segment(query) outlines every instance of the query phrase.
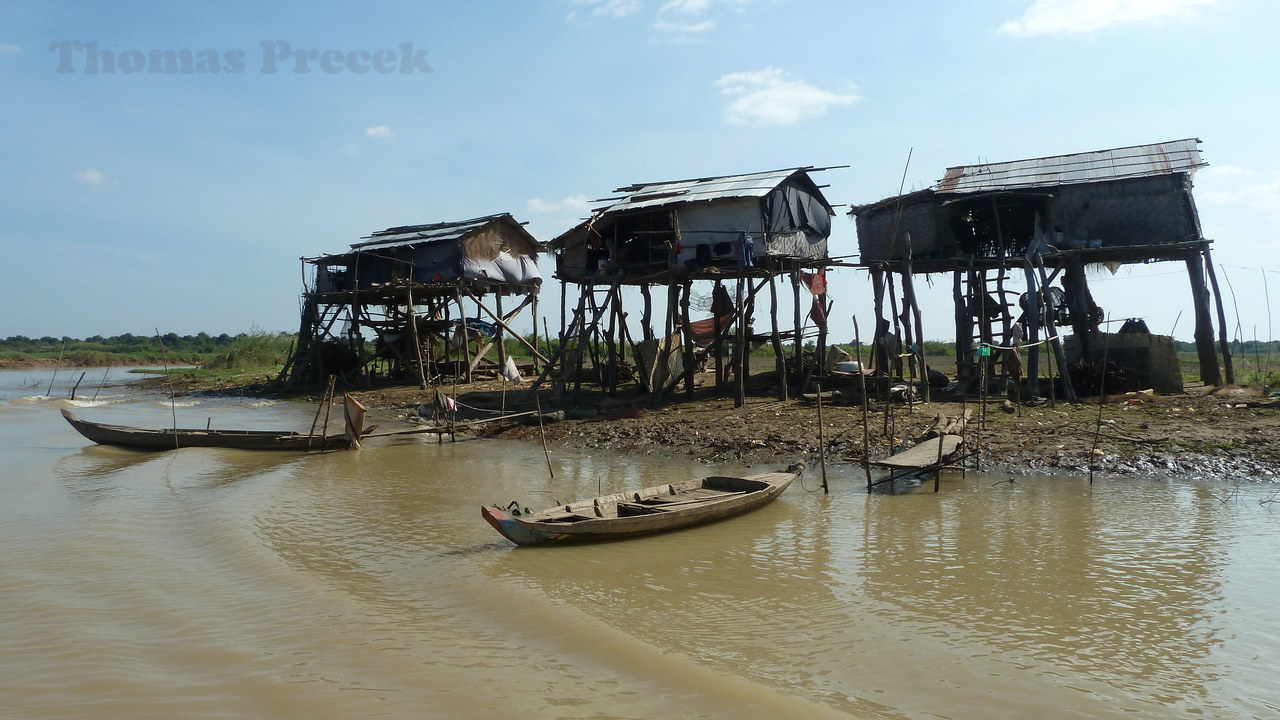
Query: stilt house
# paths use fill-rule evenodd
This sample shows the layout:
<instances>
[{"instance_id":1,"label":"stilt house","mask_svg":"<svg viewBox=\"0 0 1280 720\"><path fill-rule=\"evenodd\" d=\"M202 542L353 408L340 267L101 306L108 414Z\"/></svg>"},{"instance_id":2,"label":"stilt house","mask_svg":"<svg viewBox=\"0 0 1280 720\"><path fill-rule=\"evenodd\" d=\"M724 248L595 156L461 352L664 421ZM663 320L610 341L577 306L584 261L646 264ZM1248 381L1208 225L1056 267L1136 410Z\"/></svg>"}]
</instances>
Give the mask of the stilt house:
<instances>
[{"instance_id":1,"label":"stilt house","mask_svg":"<svg viewBox=\"0 0 1280 720\"><path fill-rule=\"evenodd\" d=\"M743 366L756 293L767 285L776 299L775 277L790 274L798 296L801 271L825 268L833 209L809 175L820 168L804 167L745 174L637 184L621 187L587 220L548 243L556 257L556 278L581 288L579 308L569 329L562 328L562 337L580 337L579 347L591 347L590 338L602 338L610 350L602 383L616 389L615 363L630 343L642 369L641 384L660 394L665 378L673 383L684 377L688 394L693 392L694 346L708 347L717 364L717 386L723 385L727 374L720 364L721 344L733 339L739 354L733 361L735 367ZM642 339L614 338L615 328L626 334L620 287L638 286L643 296ZM693 281L713 282L711 318L696 322L688 314ZM668 288L667 317L655 329L649 288L656 285ZM772 332L764 336L774 343L781 375L783 361L776 309L771 309ZM791 336L800 351L799 309ZM735 297L723 285L735 283Z\"/></svg>"},{"instance_id":2,"label":"stilt house","mask_svg":"<svg viewBox=\"0 0 1280 720\"><path fill-rule=\"evenodd\" d=\"M943 178L930 189L854 207L861 257L873 277L880 338L891 326L883 311L886 279L895 320L909 319L916 307L911 274L953 273L958 377L971 387L992 368L979 366L998 356L982 349L1007 346L1018 321L1024 326L1028 348L1027 390L1037 393L1037 342L1044 331L1061 369L1069 362L1056 338L1058 325L1073 328L1076 355L1086 363L1097 363L1108 335L1102 332L1103 313L1090 296L1084 267L1182 260L1188 267L1202 377L1211 384L1220 381L1205 273L1217 294L1208 241L1202 235L1192 191L1192 174L1203 165L1196 138L1176 141L1036 159L948 168ZM1021 298L1004 287L1011 275L1024 276L1028 290ZM892 285L893 273L903 282L903 308L899 317ZM1110 313L1140 314L1141 309L1110 308ZM1221 348L1230 374L1230 361L1224 336ZM1224 334L1221 301L1218 297L1219 330ZM907 322L903 331L919 330ZM1123 360L1119 350L1110 360ZM1061 288L1051 285L1061 276ZM1066 391L1074 393L1068 377Z\"/></svg>"},{"instance_id":3,"label":"stilt house","mask_svg":"<svg viewBox=\"0 0 1280 720\"><path fill-rule=\"evenodd\" d=\"M504 335L511 334L509 324L524 308L535 302L542 280L536 259L543 246L512 215L505 213L462 221L395 227L376 232L352 245L347 252L303 259L304 267L314 268L314 279L305 290L299 344L285 372L294 382L313 382L330 375L414 378L426 384L437 374L467 375L487 361L487 352L496 345L500 364L505 363ZM521 297L515 308L503 312L503 297Z\"/></svg>"}]
</instances>

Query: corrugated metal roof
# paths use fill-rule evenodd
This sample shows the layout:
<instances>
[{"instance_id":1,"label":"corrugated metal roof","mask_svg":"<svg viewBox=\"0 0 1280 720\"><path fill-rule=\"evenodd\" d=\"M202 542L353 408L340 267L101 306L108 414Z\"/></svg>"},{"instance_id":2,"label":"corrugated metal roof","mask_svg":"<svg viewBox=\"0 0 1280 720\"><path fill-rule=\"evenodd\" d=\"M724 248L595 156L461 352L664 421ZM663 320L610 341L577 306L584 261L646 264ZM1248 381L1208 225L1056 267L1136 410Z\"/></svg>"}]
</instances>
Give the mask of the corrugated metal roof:
<instances>
[{"instance_id":1,"label":"corrugated metal roof","mask_svg":"<svg viewBox=\"0 0 1280 720\"><path fill-rule=\"evenodd\" d=\"M1095 182L1178 173L1193 173L1195 169L1208 165L1201 158L1198 148L1199 139L1192 138L1161 143L1018 161L949 168L934 189L940 193L972 193Z\"/></svg>"},{"instance_id":2,"label":"corrugated metal roof","mask_svg":"<svg viewBox=\"0 0 1280 720\"><path fill-rule=\"evenodd\" d=\"M366 238L367 242L353 243L351 249L365 251L411 245L448 241L457 241L493 222L506 218L512 225L524 229L508 212L461 221L395 227L373 233Z\"/></svg>"},{"instance_id":3,"label":"corrugated metal roof","mask_svg":"<svg viewBox=\"0 0 1280 720\"><path fill-rule=\"evenodd\" d=\"M765 196L795 174L816 171L814 167L801 167L746 174L639 184L619 188L614 192L625 193L625 197L609 199L610 204L600 209L599 214L603 215L681 203Z\"/></svg>"}]
</instances>

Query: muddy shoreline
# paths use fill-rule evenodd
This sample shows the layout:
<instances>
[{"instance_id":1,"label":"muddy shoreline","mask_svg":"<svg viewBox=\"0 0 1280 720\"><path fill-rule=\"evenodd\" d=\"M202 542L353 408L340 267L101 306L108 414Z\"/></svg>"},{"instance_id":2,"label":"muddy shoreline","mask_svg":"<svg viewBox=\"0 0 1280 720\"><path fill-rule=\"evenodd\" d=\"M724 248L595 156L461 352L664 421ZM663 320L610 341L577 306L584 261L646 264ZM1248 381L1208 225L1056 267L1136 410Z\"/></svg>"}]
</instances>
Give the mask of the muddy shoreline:
<instances>
[{"instance_id":1,"label":"muddy shoreline","mask_svg":"<svg viewBox=\"0 0 1280 720\"><path fill-rule=\"evenodd\" d=\"M1145 392L1108 397L1101 407L1095 397L1076 404L1044 401L1018 407L995 397L984 404L958 400L869 405L865 442L862 403L836 392L823 397L823 426L827 463L859 466L864 456L879 460L920 440L939 415L954 418L970 413L967 444L979 447L981 470L1014 474L1088 474L1091 462L1096 476L1184 477L1280 482L1280 404L1259 387L1195 388L1184 394L1164 396ZM538 393L544 413L558 409L565 419L538 425L529 418L482 426L473 432L486 436L540 443L544 434L549 447L656 456L688 456L704 462L735 461L759 466L804 459L814 466L821 454L816 397L782 401L762 393L748 396L743 407L701 389L693 401L678 397L657 408L648 407L647 396L625 392L613 397L584 392L573 402L557 403L549 388ZM432 393L409 385L352 390L370 410L370 421L380 423L383 431L430 423ZM458 420L486 418L501 410L512 413L536 408L528 388L483 381L457 390ZM217 394L269 394L265 387L207 390Z\"/></svg>"}]
</instances>

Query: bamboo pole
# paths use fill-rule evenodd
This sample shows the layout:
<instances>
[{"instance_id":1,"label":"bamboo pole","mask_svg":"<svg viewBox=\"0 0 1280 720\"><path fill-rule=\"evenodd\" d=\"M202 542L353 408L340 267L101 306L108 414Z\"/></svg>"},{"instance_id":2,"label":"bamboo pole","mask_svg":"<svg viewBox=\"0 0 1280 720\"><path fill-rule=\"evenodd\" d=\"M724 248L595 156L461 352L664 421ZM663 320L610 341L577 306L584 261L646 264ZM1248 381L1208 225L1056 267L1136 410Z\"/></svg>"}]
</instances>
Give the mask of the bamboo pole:
<instances>
[{"instance_id":1,"label":"bamboo pole","mask_svg":"<svg viewBox=\"0 0 1280 720\"><path fill-rule=\"evenodd\" d=\"M173 424L175 449L179 447L177 428L175 394L173 384L172 376L170 372L167 357L167 352L157 327L155 330L157 340L162 352L162 359L168 386L170 391L170 398L171 412Z\"/></svg>"},{"instance_id":2,"label":"bamboo pole","mask_svg":"<svg viewBox=\"0 0 1280 720\"><path fill-rule=\"evenodd\" d=\"M52 388L55 380L65 352L66 342L65 338L64 338L60 352L57 365L55 365L48 389L45 395L51 398ZM159 338L158 327L156 333L159 342ZM162 352L163 350L163 345L161 342Z\"/></svg>"},{"instance_id":3,"label":"bamboo pole","mask_svg":"<svg viewBox=\"0 0 1280 720\"><path fill-rule=\"evenodd\" d=\"M326 389L323 394L321 402L317 407L313 422L308 434L308 439L307 450L310 451L313 440L316 427L319 422L320 413L326 407L328 402L332 395L336 380L336 375L329 375ZM327 415L326 417L326 429L327 427Z\"/></svg>"},{"instance_id":4,"label":"bamboo pole","mask_svg":"<svg viewBox=\"0 0 1280 720\"><path fill-rule=\"evenodd\" d=\"M96 400L101 390L104 386L112 366L109 365L105 371L103 377L94 393L92 400Z\"/></svg>"},{"instance_id":5,"label":"bamboo pole","mask_svg":"<svg viewBox=\"0 0 1280 720\"><path fill-rule=\"evenodd\" d=\"M535 394L535 402L541 439L549 473L550 478L554 479L554 473L547 443L540 402L540 398Z\"/></svg>"},{"instance_id":6,"label":"bamboo pole","mask_svg":"<svg viewBox=\"0 0 1280 720\"><path fill-rule=\"evenodd\" d=\"M407 317L410 327L410 338L414 345L414 354L418 369L418 377L421 390L425 390L428 386L421 349L421 339L419 333L411 284L406 286L407 304Z\"/></svg>"}]
</instances>

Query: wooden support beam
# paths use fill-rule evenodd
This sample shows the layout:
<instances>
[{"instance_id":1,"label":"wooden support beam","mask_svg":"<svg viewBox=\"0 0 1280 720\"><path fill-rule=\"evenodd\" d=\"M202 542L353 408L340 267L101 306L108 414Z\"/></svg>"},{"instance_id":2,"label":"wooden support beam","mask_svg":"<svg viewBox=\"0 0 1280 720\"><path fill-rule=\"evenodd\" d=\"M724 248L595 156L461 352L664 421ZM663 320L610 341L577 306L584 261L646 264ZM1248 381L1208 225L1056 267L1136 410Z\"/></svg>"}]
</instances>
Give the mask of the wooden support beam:
<instances>
[{"instance_id":1,"label":"wooden support beam","mask_svg":"<svg viewBox=\"0 0 1280 720\"><path fill-rule=\"evenodd\" d=\"M745 403L745 376L748 370L749 358L746 351L746 328L747 318L744 305L744 278L738 276L736 283L736 301L738 318L735 336L735 359L734 363L735 373L735 407L743 407Z\"/></svg>"},{"instance_id":2,"label":"wooden support beam","mask_svg":"<svg viewBox=\"0 0 1280 720\"><path fill-rule=\"evenodd\" d=\"M1235 384L1235 378L1233 364L1228 337L1223 300L1216 277L1209 247L1205 245L1203 252L1206 272L1211 285L1216 307L1216 311L1218 322L1218 335L1220 350L1222 355L1226 384Z\"/></svg>"},{"instance_id":3,"label":"wooden support beam","mask_svg":"<svg viewBox=\"0 0 1280 720\"><path fill-rule=\"evenodd\" d=\"M1045 327L1053 355L1058 367L1058 375L1063 387L1064 396L1066 400L1073 403L1077 401L1077 397L1073 384L1067 371L1068 367L1065 357L1065 353L1056 328L1055 320L1058 308L1052 301L1048 290L1054 275L1048 275L1041 257L1036 255L1036 265L1040 278L1041 302L1045 310ZM1054 381L1051 374L1050 379L1050 393L1054 392L1052 386Z\"/></svg>"},{"instance_id":4,"label":"wooden support beam","mask_svg":"<svg viewBox=\"0 0 1280 720\"><path fill-rule=\"evenodd\" d=\"M1044 287L1040 285L1031 260L1024 257L1023 261L1027 290L1027 306L1025 310L1026 328L1026 341L1030 346L1028 350L1025 385L1029 397L1039 396L1038 378L1039 374L1039 349L1038 344L1043 314L1041 310ZM1020 387L1017 396L1022 397Z\"/></svg>"},{"instance_id":5,"label":"wooden support beam","mask_svg":"<svg viewBox=\"0 0 1280 720\"><path fill-rule=\"evenodd\" d=\"M779 399L786 402L789 398L789 384L786 376L785 359L779 328L778 309L778 297L776 285L776 277L771 274L767 280L770 291L771 342L775 357L775 373L779 386Z\"/></svg>"},{"instance_id":6,"label":"wooden support beam","mask_svg":"<svg viewBox=\"0 0 1280 720\"><path fill-rule=\"evenodd\" d=\"M1208 385L1221 386L1223 382L1214 347L1213 330L1208 292L1205 283L1205 270L1201 254L1197 253L1186 258L1191 287L1194 310L1195 325L1194 336L1200 367L1201 380Z\"/></svg>"},{"instance_id":7,"label":"wooden support beam","mask_svg":"<svg viewBox=\"0 0 1280 720\"><path fill-rule=\"evenodd\" d=\"M481 309L501 328L505 330L524 347L530 351L536 359L544 363L549 360L544 356L522 336L511 328L509 322L527 307L535 301L536 295L531 294L526 296L525 300L508 314L502 317L488 308L469 290L464 290L467 297L476 302L477 306Z\"/></svg>"},{"instance_id":8,"label":"wooden support beam","mask_svg":"<svg viewBox=\"0 0 1280 720\"><path fill-rule=\"evenodd\" d=\"M694 396L695 374L695 358L690 311L692 281L687 280L683 283L680 303L684 372L684 386L686 399L692 400Z\"/></svg>"},{"instance_id":9,"label":"wooden support beam","mask_svg":"<svg viewBox=\"0 0 1280 720\"><path fill-rule=\"evenodd\" d=\"M931 402L931 387L928 381L928 370L924 347L924 341L922 321L922 315L914 288L912 266L911 237L908 231L906 238L908 249L907 269L903 276L903 289L904 315L909 308L914 327L915 343L918 353L923 392L925 402Z\"/></svg>"},{"instance_id":10,"label":"wooden support beam","mask_svg":"<svg viewBox=\"0 0 1280 720\"><path fill-rule=\"evenodd\" d=\"M803 395L804 391L803 383L804 373L802 359L802 345L803 339L801 306L800 305L800 279L798 266L792 268L791 273L793 296L794 330L794 355L795 373L794 380L797 394Z\"/></svg>"}]
</instances>

